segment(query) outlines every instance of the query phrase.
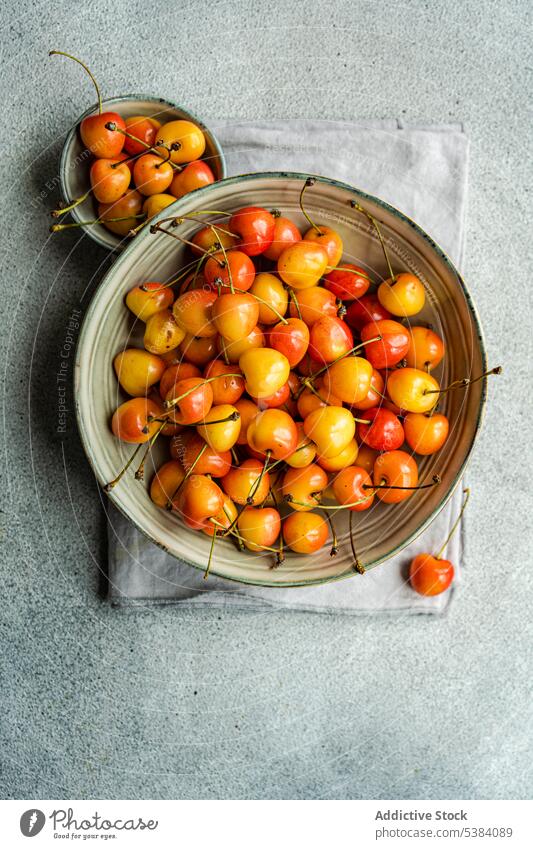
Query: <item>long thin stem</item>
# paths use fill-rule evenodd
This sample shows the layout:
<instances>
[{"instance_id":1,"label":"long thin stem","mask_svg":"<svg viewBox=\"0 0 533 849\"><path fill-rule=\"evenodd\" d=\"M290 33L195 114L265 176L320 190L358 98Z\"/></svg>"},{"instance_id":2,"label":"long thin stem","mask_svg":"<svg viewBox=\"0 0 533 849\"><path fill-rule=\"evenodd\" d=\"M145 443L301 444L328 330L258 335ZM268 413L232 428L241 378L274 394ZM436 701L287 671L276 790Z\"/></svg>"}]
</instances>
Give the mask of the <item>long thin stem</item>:
<instances>
[{"instance_id":1,"label":"long thin stem","mask_svg":"<svg viewBox=\"0 0 533 849\"><path fill-rule=\"evenodd\" d=\"M268 467L271 455L271 450L267 450L263 467L259 476L253 483L248 493L246 501L247 504L252 504L256 493L263 479Z\"/></svg>"},{"instance_id":2,"label":"long thin stem","mask_svg":"<svg viewBox=\"0 0 533 849\"><path fill-rule=\"evenodd\" d=\"M502 367L498 366L473 379L465 378L458 380L452 382L449 386L444 389L431 390L425 389L423 393L424 395L431 394L443 394L454 389L468 387L490 375L498 375L502 373Z\"/></svg>"},{"instance_id":3,"label":"long thin stem","mask_svg":"<svg viewBox=\"0 0 533 849\"><path fill-rule=\"evenodd\" d=\"M95 88L97 96L98 102L98 106L99 114L102 114L102 100L100 90L96 80L92 73L86 64L76 57L68 53L62 51L54 50L49 51L49 56L56 55L60 55L68 58L78 63L86 72L89 76Z\"/></svg>"},{"instance_id":4,"label":"long thin stem","mask_svg":"<svg viewBox=\"0 0 533 849\"><path fill-rule=\"evenodd\" d=\"M363 207L356 201L352 199L351 205L354 209L366 216L368 220L372 223L377 233L385 258L388 268L391 281L395 280L395 276L393 272L388 253L379 227L376 219Z\"/></svg>"},{"instance_id":5,"label":"long thin stem","mask_svg":"<svg viewBox=\"0 0 533 849\"><path fill-rule=\"evenodd\" d=\"M260 297L256 294L252 292L251 295L262 304L268 307L279 319L283 324L288 324L288 320L284 316L280 314L278 310L269 303Z\"/></svg>"},{"instance_id":6,"label":"long thin stem","mask_svg":"<svg viewBox=\"0 0 533 849\"><path fill-rule=\"evenodd\" d=\"M181 395L173 399L164 401L163 407L168 410L173 408L177 403L202 386L215 380L220 379L220 375L209 377L210 378L205 378L198 384L192 387ZM242 377L242 373L229 373L223 375L224 378L233 377Z\"/></svg>"},{"instance_id":7,"label":"long thin stem","mask_svg":"<svg viewBox=\"0 0 533 849\"><path fill-rule=\"evenodd\" d=\"M50 232L60 232L69 229L98 224L124 221L134 219L145 218L145 213L140 215L132 215L109 218L101 218L85 221L56 224L50 226Z\"/></svg>"},{"instance_id":8,"label":"long thin stem","mask_svg":"<svg viewBox=\"0 0 533 849\"><path fill-rule=\"evenodd\" d=\"M133 462L141 448L144 443L139 443L132 454L128 461L119 473L113 480L108 483L103 487L105 492L108 492L116 486Z\"/></svg>"},{"instance_id":9,"label":"long thin stem","mask_svg":"<svg viewBox=\"0 0 533 849\"><path fill-rule=\"evenodd\" d=\"M148 143L116 125L116 123L111 121L106 123L105 128L112 132L118 132L127 138L139 144L145 148L146 152L150 152L162 159L164 158L160 151ZM179 172L183 170L183 167L169 160L169 163L173 169ZM164 149L168 152L168 147Z\"/></svg>"},{"instance_id":10,"label":"long thin stem","mask_svg":"<svg viewBox=\"0 0 533 849\"><path fill-rule=\"evenodd\" d=\"M317 182L313 177L308 177L305 182L300 193L299 200L299 205L302 212L304 216L308 222L318 235L324 235L320 229L314 222L310 217L306 211L303 205L303 199L305 192L309 187L313 186Z\"/></svg>"},{"instance_id":11,"label":"long thin stem","mask_svg":"<svg viewBox=\"0 0 533 849\"><path fill-rule=\"evenodd\" d=\"M166 509L171 511L174 500L181 489L193 472L197 464L207 448L207 443L205 443L192 463L182 480L175 489L171 497L167 499Z\"/></svg>"},{"instance_id":12,"label":"long thin stem","mask_svg":"<svg viewBox=\"0 0 533 849\"><path fill-rule=\"evenodd\" d=\"M214 549L215 541L217 537L216 529L212 535L207 567L203 576L204 580L207 580L210 571L211 565Z\"/></svg>"},{"instance_id":13,"label":"long thin stem","mask_svg":"<svg viewBox=\"0 0 533 849\"><path fill-rule=\"evenodd\" d=\"M160 435L167 422L163 421L153 436L149 440L144 454L141 460L141 462L135 473L135 480L144 480L144 466L149 453L150 453L153 446L157 439Z\"/></svg>"},{"instance_id":14,"label":"long thin stem","mask_svg":"<svg viewBox=\"0 0 533 849\"><path fill-rule=\"evenodd\" d=\"M436 559L440 559L444 551L454 534L460 522L470 497L470 490L468 487L463 490L465 497L461 508L457 518L452 527L446 539L436 555L435 556Z\"/></svg>"},{"instance_id":15,"label":"long thin stem","mask_svg":"<svg viewBox=\"0 0 533 849\"><path fill-rule=\"evenodd\" d=\"M349 518L349 532L350 542L353 558L354 556L354 563L353 568L360 574L365 574L365 567L361 564L356 551L355 546L353 531L353 511L350 511Z\"/></svg>"},{"instance_id":16,"label":"long thin stem","mask_svg":"<svg viewBox=\"0 0 533 849\"><path fill-rule=\"evenodd\" d=\"M299 302L294 291L289 286L288 291L289 297L293 302L295 306L299 319L302 320L302 315L300 307Z\"/></svg>"},{"instance_id":17,"label":"long thin stem","mask_svg":"<svg viewBox=\"0 0 533 849\"><path fill-rule=\"evenodd\" d=\"M324 511L327 520L330 527L331 532L332 536L332 547L330 551L330 556L336 556L339 549L338 540L335 527L332 519L328 512Z\"/></svg>"},{"instance_id":18,"label":"long thin stem","mask_svg":"<svg viewBox=\"0 0 533 849\"><path fill-rule=\"evenodd\" d=\"M58 218L67 213L86 200L91 193L93 189L89 189L88 191L65 206L61 206L57 209L51 212L51 216L54 218Z\"/></svg>"}]
</instances>

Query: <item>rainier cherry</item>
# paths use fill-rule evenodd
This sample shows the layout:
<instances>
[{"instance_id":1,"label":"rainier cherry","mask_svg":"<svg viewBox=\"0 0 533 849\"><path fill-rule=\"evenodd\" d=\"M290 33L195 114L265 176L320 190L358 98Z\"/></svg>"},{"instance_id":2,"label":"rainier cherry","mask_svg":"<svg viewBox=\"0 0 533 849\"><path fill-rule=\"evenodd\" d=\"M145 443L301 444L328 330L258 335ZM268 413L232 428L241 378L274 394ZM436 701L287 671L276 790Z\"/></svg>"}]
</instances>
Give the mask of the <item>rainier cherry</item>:
<instances>
[{"instance_id":1,"label":"rainier cherry","mask_svg":"<svg viewBox=\"0 0 533 849\"><path fill-rule=\"evenodd\" d=\"M329 261L327 252L324 247L315 243L302 240L284 249L277 260L277 270L282 280L289 286L297 290L309 288L316 285L325 271Z\"/></svg>"},{"instance_id":2,"label":"rainier cherry","mask_svg":"<svg viewBox=\"0 0 533 849\"><path fill-rule=\"evenodd\" d=\"M228 230L239 237L239 249L250 257L263 253L272 245L275 231L275 220L272 214L263 208L250 206L239 210L230 217Z\"/></svg>"},{"instance_id":3,"label":"rainier cherry","mask_svg":"<svg viewBox=\"0 0 533 849\"><path fill-rule=\"evenodd\" d=\"M357 426L357 433L360 440L372 448L379 451L390 451L400 448L405 438L404 429L398 417L391 411L383 407L375 407L365 411L364 416L370 423L359 422Z\"/></svg>"},{"instance_id":4,"label":"rainier cherry","mask_svg":"<svg viewBox=\"0 0 533 849\"><path fill-rule=\"evenodd\" d=\"M400 362L406 355L409 345L409 331L397 321L384 319L366 324L361 331L361 341L370 343L365 346L365 355L373 367L377 369L390 368ZM372 338L377 341L369 342Z\"/></svg>"},{"instance_id":5,"label":"rainier cherry","mask_svg":"<svg viewBox=\"0 0 533 849\"><path fill-rule=\"evenodd\" d=\"M260 399L270 397L282 386L288 381L290 370L290 365L286 357L280 352L270 348L253 348L243 353L239 360L239 365L243 372L245 377L247 392L254 398Z\"/></svg>"},{"instance_id":6,"label":"rainier cherry","mask_svg":"<svg viewBox=\"0 0 533 849\"><path fill-rule=\"evenodd\" d=\"M197 160L191 162L180 172L174 174L169 190L172 195L176 198L181 198L186 194L200 188L215 182L214 174L208 164L201 160Z\"/></svg>"},{"instance_id":7,"label":"rainier cherry","mask_svg":"<svg viewBox=\"0 0 533 849\"><path fill-rule=\"evenodd\" d=\"M444 414L435 413L428 415L410 412L404 418L405 439L410 448L415 452L421 455L429 455L438 451L444 444L447 438L449 430L449 423L447 418Z\"/></svg>"},{"instance_id":8,"label":"rainier cherry","mask_svg":"<svg viewBox=\"0 0 533 849\"><path fill-rule=\"evenodd\" d=\"M397 275L392 279L382 282L379 287L377 293L379 299L383 306L393 315L408 317L416 314L422 310L425 302L425 292L423 284L415 275L408 273L402 273Z\"/></svg>"},{"instance_id":9,"label":"rainier cherry","mask_svg":"<svg viewBox=\"0 0 533 849\"><path fill-rule=\"evenodd\" d=\"M405 356L407 366L423 370L432 370L440 363L444 356L445 350L444 342L435 332L428 328L420 326L410 327L410 340L409 347Z\"/></svg>"},{"instance_id":10,"label":"rainier cherry","mask_svg":"<svg viewBox=\"0 0 533 849\"><path fill-rule=\"evenodd\" d=\"M439 384L429 373L416 369L407 367L391 371L387 378L386 389L393 403L402 410L415 413L422 413L427 412L433 408L438 401Z\"/></svg>"},{"instance_id":11,"label":"rainier cherry","mask_svg":"<svg viewBox=\"0 0 533 849\"><path fill-rule=\"evenodd\" d=\"M146 396L150 387L159 382L166 368L164 361L155 355L141 349L131 348L117 354L113 362L115 371L120 384L130 396Z\"/></svg>"},{"instance_id":12,"label":"rainier cherry","mask_svg":"<svg viewBox=\"0 0 533 849\"><path fill-rule=\"evenodd\" d=\"M300 512L293 512L283 521L283 536L287 545L293 552L301 554L311 554L322 548L328 537L328 527L327 523L319 514L312 512L298 513Z\"/></svg>"},{"instance_id":13,"label":"rainier cherry","mask_svg":"<svg viewBox=\"0 0 533 849\"><path fill-rule=\"evenodd\" d=\"M425 596L433 596L444 592L452 583L454 575L454 567L450 561L442 559L443 552L456 531L469 499L470 491L467 487L464 491L465 497L460 512L448 536L437 554L422 553L418 555L410 562L409 578L412 588L418 593Z\"/></svg>"},{"instance_id":14,"label":"rainier cherry","mask_svg":"<svg viewBox=\"0 0 533 849\"><path fill-rule=\"evenodd\" d=\"M263 252L265 257L270 260L276 262L284 249L301 240L301 235L295 224L287 218L278 215L275 219L275 223L273 235L273 240L270 246Z\"/></svg>"},{"instance_id":15,"label":"rainier cherry","mask_svg":"<svg viewBox=\"0 0 533 849\"><path fill-rule=\"evenodd\" d=\"M356 330L360 332L366 324L392 318L390 314L381 304L376 295L368 294L350 304L347 310L345 318L346 322Z\"/></svg>"},{"instance_id":16,"label":"rainier cherry","mask_svg":"<svg viewBox=\"0 0 533 849\"><path fill-rule=\"evenodd\" d=\"M162 146L156 148L162 156L166 156L170 150L170 158L173 163L178 164L189 163L200 158L205 150L205 138L201 129L193 123L187 120L174 120L163 125L157 132L157 142L162 142Z\"/></svg>"},{"instance_id":17,"label":"rainier cherry","mask_svg":"<svg viewBox=\"0 0 533 849\"><path fill-rule=\"evenodd\" d=\"M326 288L342 301L353 301L360 298L365 294L369 287L370 281L369 277L365 271L356 265L348 263L345 263L327 274L324 279Z\"/></svg>"},{"instance_id":18,"label":"rainier cherry","mask_svg":"<svg viewBox=\"0 0 533 849\"><path fill-rule=\"evenodd\" d=\"M240 513L237 523L237 528L245 546L251 551L258 552L273 545L280 533L281 522L279 513L276 509L268 507L261 508L247 507Z\"/></svg>"}]
</instances>

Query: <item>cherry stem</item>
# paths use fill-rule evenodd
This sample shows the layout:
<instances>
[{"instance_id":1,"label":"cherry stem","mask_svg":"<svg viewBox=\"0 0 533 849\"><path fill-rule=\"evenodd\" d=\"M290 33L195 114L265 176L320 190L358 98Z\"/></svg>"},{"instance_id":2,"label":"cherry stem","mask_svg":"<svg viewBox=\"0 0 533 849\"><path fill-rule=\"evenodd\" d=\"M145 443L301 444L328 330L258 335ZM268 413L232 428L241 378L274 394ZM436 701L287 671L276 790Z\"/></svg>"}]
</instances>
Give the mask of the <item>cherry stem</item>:
<instances>
[{"instance_id":1,"label":"cherry stem","mask_svg":"<svg viewBox=\"0 0 533 849\"><path fill-rule=\"evenodd\" d=\"M144 443L139 443L132 454L128 461L119 473L113 480L106 484L103 488L105 492L110 492L119 482L134 460L141 448Z\"/></svg>"},{"instance_id":2,"label":"cherry stem","mask_svg":"<svg viewBox=\"0 0 533 849\"><path fill-rule=\"evenodd\" d=\"M357 501L341 505L322 505L318 497L319 493L311 493L310 497L314 498L318 506L319 504L324 511L334 511L351 508L365 503L370 499L370 495ZM312 509L313 505L295 500L290 494L284 495L284 500L290 504L294 504Z\"/></svg>"},{"instance_id":3,"label":"cherry stem","mask_svg":"<svg viewBox=\"0 0 533 849\"><path fill-rule=\"evenodd\" d=\"M455 533L463 515L468 502L470 497L470 490L467 486L463 491L465 497L461 508L456 520L453 525L445 541L441 547L436 555L434 555L437 560L441 559L443 552Z\"/></svg>"},{"instance_id":4,"label":"cherry stem","mask_svg":"<svg viewBox=\"0 0 533 849\"><path fill-rule=\"evenodd\" d=\"M210 521L217 527L226 531L225 536L226 536L230 533L242 542L245 543L245 539L232 527L231 531L225 529L223 525L212 518ZM269 546L257 546L262 551L268 551L277 554L279 550Z\"/></svg>"},{"instance_id":5,"label":"cherry stem","mask_svg":"<svg viewBox=\"0 0 533 849\"><path fill-rule=\"evenodd\" d=\"M326 372L330 367L346 357L351 355L365 346L373 342L381 341L383 337L379 335L370 339L360 343L345 353L336 358L332 362L327 364L313 374L307 377L305 381L313 381L322 374Z\"/></svg>"},{"instance_id":6,"label":"cherry stem","mask_svg":"<svg viewBox=\"0 0 533 849\"><path fill-rule=\"evenodd\" d=\"M377 233L385 258L388 268L391 281L394 281L395 278L390 261L381 232L376 219L363 207L356 201L352 199L351 204L352 208L366 216L368 220L372 223Z\"/></svg>"},{"instance_id":7,"label":"cherry stem","mask_svg":"<svg viewBox=\"0 0 533 849\"><path fill-rule=\"evenodd\" d=\"M310 217L306 211L303 205L303 200L305 192L309 187L313 186L317 182L313 177L308 177L305 182L300 193L299 200L299 205L302 212L304 216L308 222L318 235L324 235L320 229L314 222Z\"/></svg>"},{"instance_id":8,"label":"cherry stem","mask_svg":"<svg viewBox=\"0 0 533 849\"><path fill-rule=\"evenodd\" d=\"M76 222L71 222L64 224L55 224L50 226L50 232L60 232L64 230L104 223L109 222L117 222L135 219L144 218L146 214L142 214L138 215L131 215L119 217L107 218L100 218L92 220Z\"/></svg>"},{"instance_id":9,"label":"cherry stem","mask_svg":"<svg viewBox=\"0 0 533 849\"><path fill-rule=\"evenodd\" d=\"M139 144L144 147L146 151L154 154L163 159L161 152L143 140L138 138L127 131L117 126L115 122L110 121L105 124L105 128L112 132L118 132L127 138ZM178 171L183 171L182 167L171 161L169 163L171 167ZM164 149L168 152L168 147Z\"/></svg>"},{"instance_id":10,"label":"cherry stem","mask_svg":"<svg viewBox=\"0 0 533 849\"><path fill-rule=\"evenodd\" d=\"M349 535L351 548L354 559L354 563L353 568L360 574L365 574L365 569L358 557L355 546L353 530L353 511L350 511L349 518Z\"/></svg>"},{"instance_id":11,"label":"cherry stem","mask_svg":"<svg viewBox=\"0 0 533 849\"><path fill-rule=\"evenodd\" d=\"M280 312L276 309L269 303L254 293L251 293L255 299L261 303L269 308L279 319L283 324L288 324L288 320L280 314Z\"/></svg>"},{"instance_id":12,"label":"cherry stem","mask_svg":"<svg viewBox=\"0 0 533 849\"><path fill-rule=\"evenodd\" d=\"M477 382L490 375L498 375L502 373L502 367L498 366L473 379L465 378L452 382L449 386L444 389L431 390L427 389L424 390L424 395L431 394L443 394L451 390L459 388L465 388Z\"/></svg>"},{"instance_id":13,"label":"cherry stem","mask_svg":"<svg viewBox=\"0 0 533 849\"><path fill-rule=\"evenodd\" d=\"M150 233L154 234L160 232L170 236L175 239L179 241L183 244L190 246L195 247L194 243L177 234L170 231L170 230L165 229L160 225L164 222L159 222L150 226ZM202 249L205 254L209 252L206 250Z\"/></svg>"},{"instance_id":14,"label":"cherry stem","mask_svg":"<svg viewBox=\"0 0 533 849\"><path fill-rule=\"evenodd\" d=\"M49 51L49 56L58 55L68 58L78 63L86 72L89 76L95 88L98 101L98 108L99 114L102 114L102 100L100 90L95 78L86 64L76 57L66 52L55 50Z\"/></svg>"},{"instance_id":15,"label":"cherry stem","mask_svg":"<svg viewBox=\"0 0 533 849\"><path fill-rule=\"evenodd\" d=\"M202 382L191 388L181 395L173 399L164 401L163 407L168 410L172 408L181 400L186 397L194 391L200 388L205 384L212 382L215 380L220 379L221 375L219 375L207 378L204 378ZM223 375L224 378L229 377L242 377L242 373L228 373Z\"/></svg>"},{"instance_id":16,"label":"cherry stem","mask_svg":"<svg viewBox=\"0 0 533 849\"><path fill-rule=\"evenodd\" d=\"M135 479L143 481L144 477L144 466L147 458L154 444L161 433L167 422L163 421L155 433L148 442L145 452L137 469L135 473Z\"/></svg>"},{"instance_id":17,"label":"cherry stem","mask_svg":"<svg viewBox=\"0 0 533 849\"><path fill-rule=\"evenodd\" d=\"M203 576L204 580L207 580L210 571L214 548L215 543L217 536L216 530L212 533L210 549L208 560L206 569Z\"/></svg>"},{"instance_id":18,"label":"cherry stem","mask_svg":"<svg viewBox=\"0 0 533 849\"><path fill-rule=\"evenodd\" d=\"M289 286L288 291L288 293L290 298L293 302L295 306L299 319L302 320L302 315L300 307L299 302L294 291Z\"/></svg>"},{"instance_id":19,"label":"cherry stem","mask_svg":"<svg viewBox=\"0 0 533 849\"><path fill-rule=\"evenodd\" d=\"M330 527L331 532L332 536L332 546L330 552L330 556L333 557L337 555L339 549L338 540L334 524L332 519L328 512L324 511L327 520Z\"/></svg>"},{"instance_id":20,"label":"cherry stem","mask_svg":"<svg viewBox=\"0 0 533 849\"><path fill-rule=\"evenodd\" d=\"M150 290L146 288L145 284L143 284L139 287L144 293L149 291L153 293L159 292L176 284L189 274L193 267L197 265L197 260L195 259L186 264L178 275L159 287L159 289L154 290Z\"/></svg>"},{"instance_id":21,"label":"cherry stem","mask_svg":"<svg viewBox=\"0 0 533 849\"><path fill-rule=\"evenodd\" d=\"M253 483L246 498L246 502L248 505L253 504L254 497L263 479L267 469L270 459L272 453L270 449L266 451L264 464L260 474L257 479Z\"/></svg>"},{"instance_id":22,"label":"cherry stem","mask_svg":"<svg viewBox=\"0 0 533 849\"><path fill-rule=\"evenodd\" d=\"M161 158L163 160L154 167L158 169L164 164L165 164L170 161L172 152L170 148L169 148L165 145L161 143L160 144L168 155L167 155L166 159Z\"/></svg>"},{"instance_id":23,"label":"cherry stem","mask_svg":"<svg viewBox=\"0 0 533 849\"><path fill-rule=\"evenodd\" d=\"M209 227L213 231L221 232L234 238L239 238L238 235L224 228L217 224L213 223L206 222L205 226ZM193 212L186 215L182 215L178 217L171 219L164 219L167 220L172 220L178 225L182 223L187 220L194 221L192 222L197 223L196 218L192 217L198 214ZM199 249L199 246L195 246Z\"/></svg>"},{"instance_id":24,"label":"cherry stem","mask_svg":"<svg viewBox=\"0 0 533 849\"><path fill-rule=\"evenodd\" d=\"M431 488L441 483L441 479L439 475L435 473L431 483L415 486L400 486L390 485L385 482L378 485L363 484L362 487L364 489L377 491L381 489L396 490L414 491Z\"/></svg>"},{"instance_id":25,"label":"cherry stem","mask_svg":"<svg viewBox=\"0 0 533 849\"><path fill-rule=\"evenodd\" d=\"M81 203L85 201L91 193L93 189L89 189L86 193L79 197L74 200L67 205L61 206L57 209L52 211L51 214L52 217L57 218L69 212Z\"/></svg>"},{"instance_id":26,"label":"cherry stem","mask_svg":"<svg viewBox=\"0 0 533 849\"><path fill-rule=\"evenodd\" d=\"M171 497L167 500L166 507L167 510L172 510L173 502L179 492L183 486L192 474L194 469L207 448L207 443L205 443L200 450L198 454L187 471L184 477L173 492Z\"/></svg>"}]
</instances>

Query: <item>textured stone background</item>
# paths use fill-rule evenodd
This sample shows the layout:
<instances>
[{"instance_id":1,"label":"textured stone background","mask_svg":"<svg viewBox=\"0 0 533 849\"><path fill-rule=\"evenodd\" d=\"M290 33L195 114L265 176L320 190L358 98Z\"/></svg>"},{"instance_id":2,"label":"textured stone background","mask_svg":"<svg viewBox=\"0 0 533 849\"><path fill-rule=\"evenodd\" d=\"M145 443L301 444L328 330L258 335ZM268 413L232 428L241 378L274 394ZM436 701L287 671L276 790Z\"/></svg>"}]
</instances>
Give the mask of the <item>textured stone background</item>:
<instances>
[{"instance_id":1,"label":"textured stone background","mask_svg":"<svg viewBox=\"0 0 533 849\"><path fill-rule=\"evenodd\" d=\"M530 637L531 543L527 472L532 460L526 430L531 378L527 358L531 335L524 323L531 308L531 273L527 266L527 120L528 2L328 2L222 0L218 2L5 2L2 11L1 85L4 120L1 132L2 262L2 363L5 367L4 459L1 465L3 499L1 748L4 760L0 791L4 797L492 798L526 797L531 791L527 648ZM66 49L87 59L109 96L138 90L157 93L183 103L206 119L296 117L353 119L395 117L421 122L463 121L472 141L466 276L484 321L490 364L504 363L505 375L491 382L487 420L468 476L474 493L467 516L466 580L447 618L436 620L351 619L268 611L261 615L162 610L111 610L96 594L105 551L99 496L70 418L67 440L55 437L56 372L69 315L88 285L89 294L105 268L103 251L73 235L49 239L47 210L58 200L54 182L63 133L93 99L89 84L75 66L46 56L50 48Z\"/></svg>"}]
</instances>

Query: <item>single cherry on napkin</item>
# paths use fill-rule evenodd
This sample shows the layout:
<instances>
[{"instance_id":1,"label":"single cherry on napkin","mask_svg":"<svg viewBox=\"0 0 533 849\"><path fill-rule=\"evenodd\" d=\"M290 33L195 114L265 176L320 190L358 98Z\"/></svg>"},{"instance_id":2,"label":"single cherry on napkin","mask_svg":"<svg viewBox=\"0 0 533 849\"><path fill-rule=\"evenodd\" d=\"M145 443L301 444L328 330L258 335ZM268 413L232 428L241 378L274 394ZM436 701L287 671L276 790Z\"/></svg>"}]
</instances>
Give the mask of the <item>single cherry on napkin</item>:
<instances>
[{"instance_id":1,"label":"single cherry on napkin","mask_svg":"<svg viewBox=\"0 0 533 849\"><path fill-rule=\"evenodd\" d=\"M454 567L450 560L441 559L442 554L456 531L469 499L470 491L467 487L464 491L465 498L459 514L447 538L437 554L419 553L411 562L409 576L411 586L418 594L426 596L433 596L443 593L451 584L454 577Z\"/></svg>"}]
</instances>

